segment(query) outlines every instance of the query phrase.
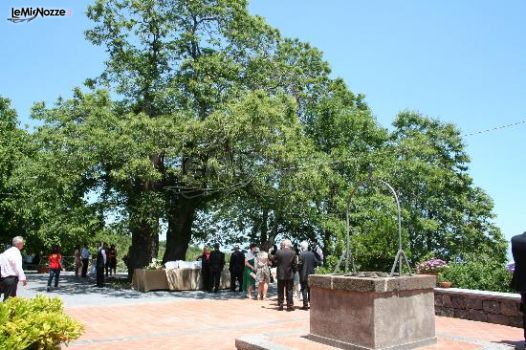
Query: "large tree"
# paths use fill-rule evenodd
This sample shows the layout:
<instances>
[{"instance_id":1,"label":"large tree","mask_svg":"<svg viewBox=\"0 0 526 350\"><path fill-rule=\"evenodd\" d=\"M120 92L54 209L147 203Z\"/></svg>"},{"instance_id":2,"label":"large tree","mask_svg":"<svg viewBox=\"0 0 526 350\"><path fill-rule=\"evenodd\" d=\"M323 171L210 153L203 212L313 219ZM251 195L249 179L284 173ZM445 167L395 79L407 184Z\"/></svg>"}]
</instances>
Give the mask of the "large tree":
<instances>
[{"instance_id":1,"label":"large tree","mask_svg":"<svg viewBox=\"0 0 526 350\"><path fill-rule=\"evenodd\" d=\"M475 246L479 252L488 254L503 263L506 259L506 242L501 232L493 222L493 203L490 197L481 189L475 186L468 170L470 158L467 154L460 130L452 124L441 122L413 112L401 112L394 122L395 129L392 136L396 146L392 156L396 161L392 168L392 180L399 190L406 212L404 223L410 238L411 248L416 260L426 253L432 252L447 259L466 256Z\"/></svg>"},{"instance_id":2,"label":"large tree","mask_svg":"<svg viewBox=\"0 0 526 350\"><path fill-rule=\"evenodd\" d=\"M0 96L0 243L5 243L9 242L13 235L18 233L23 234L21 222L18 214L16 205L13 205L13 201L16 197L17 193L17 189L13 182L13 176L19 163L27 156L28 149L26 145L27 137L27 133L18 128L18 123L16 111L11 106L9 100Z\"/></svg>"},{"instance_id":3,"label":"large tree","mask_svg":"<svg viewBox=\"0 0 526 350\"><path fill-rule=\"evenodd\" d=\"M314 100L328 80L329 69L318 50L296 40L284 39L260 17L249 14L246 0L212 0L202 1L184 0L156 1L100 0L88 9L88 15L97 25L87 32L87 38L95 44L105 46L109 55L105 71L99 78L89 81L90 85L107 84L123 97L123 108L153 119L176 114L185 114L178 121L187 126L186 130L206 124L211 115L224 112L226 106L245 98L250 92L259 91L267 96L286 94L293 97L297 105L293 113L302 121L308 117L306 111L310 101ZM239 149L233 147L236 140L228 135L218 135L211 145L222 150L224 156L216 158L217 149L208 148L202 138L207 133L201 133L198 138L191 134L179 139L180 152L176 154L153 152L149 156L152 167L159 173L159 177L135 182L134 189L125 196L133 200L126 205L129 215L136 223L130 226L135 240L129 255L137 258L139 266L144 265L149 254L140 255L157 235L161 212L138 210L139 205L154 194L164 193L166 206L165 211L168 228L165 260L183 259L191 236L191 228L199 209L222 194L216 190L212 196L208 190L216 176L213 165L218 162L232 164L239 163L239 159L250 159L258 163L258 148L246 147ZM245 177L236 175L221 179L222 187L245 184ZM256 114L262 119L271 120L262 107ZM224 173L236 174L231 169Z\"/></svg>"},{"instance_id":4,"label":"large tree","mask_svg":"<svg viewBox=\"0 0 526 350\"><path fill-rule=\"evenodd\" d=\"M492 224L492 202L467 174L468 161L459 131L453 127L410 112L399 114L392 133L379 126L362 95L353 94L342 80L330 78L330 68L319 50L298 40L281 37L279 32L248 12L246 0L97 0L87 11L95 26L85 33L88 40L107 49L106 67L100 76L87 80L88 92L75 89L72 99L59 99L54 107L37 104L32 115L44 124L30 137L16 129L16 116L5 100L0 100L1 152L4 161L0 170L0 191L18 190L17 200L3 200L0 209L5 221L16 222L8 216L17 213L41 241L49 243L65 238L70 242L99 231L110 222L120 222L131 231L132 243L128 255L129 274L157 256L160 227L167 227L166 260L183 259L191 239L233 241L245 239L271 243L280 235L298 239L317 239L323 241L325 250L334 257L342 251L346 204L351 193L355 193L352 205L353 247L363 268L385 269L397 249L394 202L378 183L358 186L369 180L369 165L374 165L374 178L390 181L400 193L403 209L403 233L413 261L431 251L445 257L461 256L475 244L502 261L505 245L498 229ZM29 147L28 157L17 157L19 139Z\"/></svg>"},{"instance_id":5,"label":"large tree","mask_svg":"<svg viewBox=\"0 0 526 350\"><path fill-rule=\"evenodd\" d=\"M42 143L41 157L45 157L46 162L35 162L48 171L39 177L47 179L47 191L54 187L51 179L63 179L69 190L60 192L66 203L75 207L101 211L102 222L109 217L123 216L132 232L132 254L135 246L138 255L130 255L132 267L147 263L149 258L156 255L154 242L158 231L134 230L134 226L144 221L152 227L159 224L158 218L165 218L169 223L167 249L174 249L183 259L191 237L191 227L195 217L191 215L189 223L182 221L189 205L194 213L205 208L205 204L228 196L245 195L250 191L270 192L279 189L293 193L301 193L301 186L308 190L323 175L311 171L293 172L285 170L297 168L303 159L312 158L316 153L312 144L303 134L294 99L283 94L272 96L263 91L250 92L238 100L223 104L202 121L182 112L163 115L152 118L145 114L131 111L122 114L121 104L112 102L106 92L84 93L77 90L73 99L59 101L52 109L41 105L35 108L34 117L46 122L34 136ZM157 169L151 162L151 154L162 154L163 169ZM188 226L188 236L177 235L173 230L182 223ZM156 184L144 191L136 189L144 183ZM68 195L76 195L75 200Z\"/></svg>"}]
</instances>

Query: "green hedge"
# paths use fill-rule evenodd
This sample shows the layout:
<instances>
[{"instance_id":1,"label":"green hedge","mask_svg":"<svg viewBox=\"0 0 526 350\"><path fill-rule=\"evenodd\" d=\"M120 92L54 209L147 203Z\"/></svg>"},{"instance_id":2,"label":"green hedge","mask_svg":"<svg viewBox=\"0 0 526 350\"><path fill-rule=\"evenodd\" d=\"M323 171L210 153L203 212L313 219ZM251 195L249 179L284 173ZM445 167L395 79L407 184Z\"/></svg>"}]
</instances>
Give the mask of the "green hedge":
<instances>
[{"instance_id":1,"label":"green hedge","mask_svg":"<svg viewBox=\"0 0 526 350\"><path fill-rule=\"evenodd\" d=\"M62 300L55 298L50 298L40 295L32 299L16 298L10 298L6 302L0 303L0 350L23 350L27 349L34 350L51 350L60 349L61 344L67 344L71 341L79 338L83 331L83 326L79 323L68 316L64 313Z\"/></svg>"},{"instance_id":2,"label":"green hedge","mask_svg":"<svg viewBox=\"0 0 526 350\"><path fill-rule=\"evenodd\" d=\"M489 259L480 259L482 260L453 263L449 263L447 269L440 273L440 279L450 281L455 288L461 288L501 292L514 292L509 288L512 275L506 268L504 264L493 262Z\"/></svg>"}]
</instances>

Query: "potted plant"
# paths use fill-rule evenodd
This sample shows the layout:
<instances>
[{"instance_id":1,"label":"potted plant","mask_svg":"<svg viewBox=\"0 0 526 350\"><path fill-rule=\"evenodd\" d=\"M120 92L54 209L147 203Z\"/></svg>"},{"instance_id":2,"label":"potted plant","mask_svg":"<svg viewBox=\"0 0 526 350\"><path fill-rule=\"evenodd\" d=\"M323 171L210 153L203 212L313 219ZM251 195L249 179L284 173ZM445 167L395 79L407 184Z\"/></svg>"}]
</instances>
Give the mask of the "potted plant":
<instances>
[{"instance_id":1,"label":"potted plant","mask_svg":"<svg viewBox=\"0 0 526 350\"><path fill-rule=\"evenodd\" d=\"M439 272L437 276L438 286L441 288L451 288L452 286L452 282L447 280L447 278L445 278L443 272Z\"/></svg>"},{"instance_id":2,"label":"potted plant","mask_svg":"<svg viewBox=\"0 0 526 350\"><path fill-rule=\"evenodd\" d=\"M416 267L417 273L422 274L429 274L438 275L438 273L442 271L446 268L447 268L447 263L443 260L436 258L432 258L424 261L416 265Z\"/></svg>"},{"instance_id":3,"label":"potted plant","mask_svg":"<svg viewBox=\"0 0 526 350\"><path fill-rule=\"evenodd\" d=\"M163 265L162 260L156 258L152 258L151 262L147 267L146 269L149 270L161 270L163 269Z\"/></svg>"}]
</instances>

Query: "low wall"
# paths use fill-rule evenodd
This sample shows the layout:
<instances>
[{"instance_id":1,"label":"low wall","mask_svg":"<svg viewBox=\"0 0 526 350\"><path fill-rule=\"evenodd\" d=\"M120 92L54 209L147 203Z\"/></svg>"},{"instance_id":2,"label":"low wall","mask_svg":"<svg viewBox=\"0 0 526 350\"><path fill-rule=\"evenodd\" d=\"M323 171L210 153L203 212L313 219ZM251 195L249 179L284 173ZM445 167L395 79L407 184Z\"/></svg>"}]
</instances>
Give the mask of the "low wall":
<instances>
[{"instance_id":1,"label":"low wall","mask_svg":"<svg viewBox=\"0 0 526 350\"><path fill-rule=\"evenodd\" d=\"M499 324L522 328L522 314L520 310L520 305L521 299L519 294L491 292L453 288L444 289L442 288L435 288L435 314L441 316L452 317L479 321Z\"/></svg>"}]
</instances>

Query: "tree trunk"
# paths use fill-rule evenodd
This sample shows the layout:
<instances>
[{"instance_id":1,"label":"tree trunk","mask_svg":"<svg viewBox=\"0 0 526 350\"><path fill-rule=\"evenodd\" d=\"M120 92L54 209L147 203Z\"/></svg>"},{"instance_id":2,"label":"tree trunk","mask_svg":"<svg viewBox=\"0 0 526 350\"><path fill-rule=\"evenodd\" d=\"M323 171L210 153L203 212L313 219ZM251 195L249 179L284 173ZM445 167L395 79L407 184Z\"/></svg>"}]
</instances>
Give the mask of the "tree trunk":
<instances>
[{"instance_id":1,"label":"tree trunk","mask_svg":"<svg viewBox=\"0 0 526 350\"><path fill-rule=\"evenodd\" d=\"M147 267L153 258L157 258L158 254L159 240L159 210L149 202L148 196L150 187L150 184L146 183L136 187L128 195L127 209L129 217L129 225L132 236L132 244L129 249L126 263L128 268L128 278L132 278L135 269Z\"/></svg>"},{"instance_id":2,"label":"tree trunk","mask_svg":"<svg viewBox=\"0 0 526 350\"><path fill-rule=\"evenodd\" d=\"M262 217L262 221L260 231L260 244L265 244L269 241L268 238L268 218L269 214L268 209L263 209Z\"/></svg>"},{"instance_id":3,"label":"tree trunk","mask_svg":"<svg viewBox=\"0 0 526 350\"><path fill-rule=\"evenodd\" d=\"M331 242L332 232L327 229L324 229L323 232L323 244L322 249L324 256L324 260L330 254L329 247L331 246Z\"/></svg>"},{"instance_id":4,"label":"tree trunk","mask_svg":"<svg viewBox=\"0 0 526 350\"><path fill-rule=\"evenodd\" d=\"M272 243L273 245L275 242L278 234L279 222L279 215L278 215L276 210L274 210L273 220L271 229L268 236L268 241Z\"/></svg>"},{"instance_id":5,"label":"tree trunk","mask_svg":"<svg viewBox=\"0 0 526 350\"><path fill-rule=\"evenodd\" d=\"M128 272L128 278L132 278L134 270L137 268L144 268L151 262L152 258L157 257L158 251L158 244L159 240L158 233L158 224L150 224L144 220L143 222L131 223L132 243L129 249L127 262Z\"/></svg>"},{"instance_id":6,"label":"tree trunk","mask_svg":"<svg viewBox=\"0 0 526 350\"><path fill-rule=\"evenodd\" d=\"M192 225L195 219L197 211L195 204L187 200L180 200L175 203L175 205L168 209L168 224L166 250L163 258L163 262L179 260L185 260L188 247L191 240L192 230Z\"/></svg>"}]
</instances>

